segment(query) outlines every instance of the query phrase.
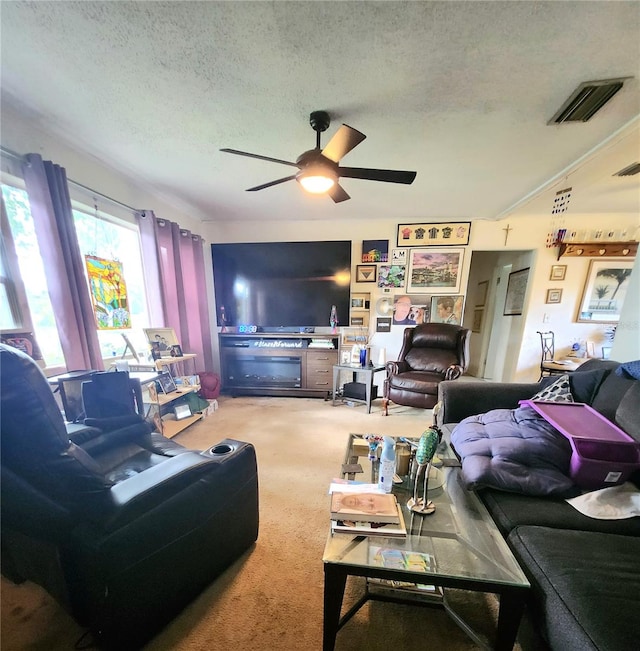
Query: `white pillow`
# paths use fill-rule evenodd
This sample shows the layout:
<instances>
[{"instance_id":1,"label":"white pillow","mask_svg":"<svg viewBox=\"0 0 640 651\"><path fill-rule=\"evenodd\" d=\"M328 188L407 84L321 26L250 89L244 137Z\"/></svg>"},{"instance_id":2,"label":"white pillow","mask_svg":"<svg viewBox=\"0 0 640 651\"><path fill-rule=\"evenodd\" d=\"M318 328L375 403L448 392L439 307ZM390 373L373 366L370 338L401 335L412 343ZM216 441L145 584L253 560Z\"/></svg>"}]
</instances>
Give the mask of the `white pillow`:
<instances>
[{"instance_id":1,"label":"white pillow","mask_svg":"<svg viewBox=\"0 0 640 651\"><path fill-rule=\"evenodd\" d=\"M537 400L551 402L575 402L571 393L568 373L558 377L556 381L541 390L532 397L532 400Z\"/></svg>"}]
</instances>

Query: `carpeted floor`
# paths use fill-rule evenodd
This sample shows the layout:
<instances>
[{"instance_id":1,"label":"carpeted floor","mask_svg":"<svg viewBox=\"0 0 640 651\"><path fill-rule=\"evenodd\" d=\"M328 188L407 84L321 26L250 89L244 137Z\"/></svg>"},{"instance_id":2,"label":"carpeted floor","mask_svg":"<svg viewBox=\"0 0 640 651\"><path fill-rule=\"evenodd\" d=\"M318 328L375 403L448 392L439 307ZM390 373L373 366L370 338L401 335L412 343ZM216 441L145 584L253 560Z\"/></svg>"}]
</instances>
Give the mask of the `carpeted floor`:
<instances>
[{"instance_id":1,"label":"carpeted floor","mask_svg":"<svg viewBox=\"0 0 640 651\"><path fill-rule=\"evenodd\" d=\"M217 412L181 433L174 439L187 447L203 449L228 436L253 443L257 450L260 491L260 532L258 542L148 644L147 651L176 650L309 651L322 648L323 569L322 555L329 525L327 487L341 465L349 432L418 436L431 422L431 412L392 405L389 418L382 416L379 399L368 416L364 406L336 405L317 399L281 398L220 398ZM375 602L369 602L339 633L335 651L368 651L423 648L462 650L479 648L443 612L435 609ZM2 578L0 647L5 651L60 651L72 649L84 631L40 589L32 584L14 585ZM488 596L457 591L451 596L459 608L481 632L491 635L495 622L495 600ZM345 607L355 601L362 583L353 578L348 581Z\"/></svg>"}]
</instances>

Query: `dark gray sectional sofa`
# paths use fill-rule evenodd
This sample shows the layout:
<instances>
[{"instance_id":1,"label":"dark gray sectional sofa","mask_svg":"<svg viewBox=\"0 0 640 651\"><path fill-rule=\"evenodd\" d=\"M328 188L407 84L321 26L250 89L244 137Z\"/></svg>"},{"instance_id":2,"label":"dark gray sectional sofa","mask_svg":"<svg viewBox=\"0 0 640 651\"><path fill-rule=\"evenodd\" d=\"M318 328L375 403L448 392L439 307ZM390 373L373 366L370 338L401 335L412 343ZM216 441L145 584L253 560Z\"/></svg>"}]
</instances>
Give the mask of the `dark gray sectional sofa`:
<instances>
[{"instance_id":1,"label":"dark gray sectional sofa","mask_svg":"<svg viewBox=\"0 0 640 651\"><path fill-rule=\"evenodd\" d=\"M626 651L640 646L640 516L616 521L589 518L572 507L561 497L540 497L503 491L487 486L477 491L531 582L532 588L528 611L535 627L550 648L565 651L598 649L604 651ZM466 417L496 409L516 409L519 400L531 398L541 387L536 383L496 383L476 381L454 382L446 381L440 384L439 398L442 406L437 419L447 441L458 423ZM616 375L617 361L588 360L578 372L595 374L604 368L589 404L640 442L640 381ZM640 472L631 476L631 480L640 487Z\"/></svg>"}]
</instances>

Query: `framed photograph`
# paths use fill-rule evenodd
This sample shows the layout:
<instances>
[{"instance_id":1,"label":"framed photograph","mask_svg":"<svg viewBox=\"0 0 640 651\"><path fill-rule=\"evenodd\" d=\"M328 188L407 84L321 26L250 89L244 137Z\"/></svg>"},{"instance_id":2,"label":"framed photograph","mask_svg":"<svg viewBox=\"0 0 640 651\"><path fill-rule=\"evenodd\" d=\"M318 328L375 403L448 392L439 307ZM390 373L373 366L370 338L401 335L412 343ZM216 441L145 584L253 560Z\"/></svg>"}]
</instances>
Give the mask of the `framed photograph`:
<instances>
[{"instance_id":1,"label":"framed photograph","mask_svg":"<svg viewBox=\"0 0 640 651\"><path fill-rule=\"evenodd\" d=\"M406 294L396 294L394 298L392 324L396 325L413 326L429 322L431 309L431 296L410 296Z\"/></svg>"},{"instance_id":2,"label":"framed photograph","mask_svg":"<svg viewBox=\"0 0 640 651\"><path fill-rule=\"evenodd\" d=\"M375 264L370 265L356 265L356 282L369 283L367 282L375 283L377 278L377 268Z\"/></svg>"},{"instance_id":3,"label":"framed photograph","mask_svg":"<svg viewBox=\"0 0 640 651\"><path fill-rule=\"evenodd\" d=\"M351 295L351 300L350 305L352 310L368 310L370 307L370 294L357 294L355 293Z\"/></svg>"},{"instance_id":4,"label":"framed photograph","mask_svg":"<svg viewBox=\"0 0 640 651\"><path fill-rule=\"evenodd\" d=\"M545 303L550 304L559 304L561 301L562 293L562 289L548 289L547 291Z\"/></svg>"},{"instance_id":5,"label":"framed photograph","mask_svg":"<svg viewBox=\"0 0 640 651\"><path fill-rule=\"evenodd\" d=\"M567 265L552 265L549 280L553 280L560 281L565 279Z\"/></svg>"},{"instance_id":6,"label":"framed photograph","mask_svg":"<svg viewBox=\"0 0 640 651\"><path fill-rule=\"evenodd\" d=\"M143 330L150 346L157 344L156 349L160 351L169 353L172 346L179 344L174 328L144 328Z\"/></svg>"},{"instance_id":7,"label":"framed photograph","mask_svg":"<svg viewBox=\"0 0 640 651\"><path fill-rule=\"evenodd\" d=\"M419 248L411 250L409 256L410 262L407 283L407 293L452 294L458 293L460 289L464 249L435 250Z\"/></svg>"},{"instance_id":8,"label":"framed photograph","mask_svg":"<svg viewBox=\"0 0 640 651\"><path fill-rule=\"evenodd\" d=\"M359 313L350 317L350 326L357 327L357 326L364 327L368 327L369 323L369 313L364 311L363 313Z\"/></svg>"},{"instance_id":9,"label":"framed photograph","mask_svg":"<svg viewBox=\"0 0 640 651\"><path fill-rule=\"evenodd\" d=\"M484 308L475 308L474 310L472 328L472 332L476 333L480 333L482 328L482 324L484 312Z\"/></svg>"},{"instance_id":10,"label":"framed photograph","mask_svg":"<svg viewBox=\"0 0 640 651\"><path fill-rule=\"evenodd\" d=\"M446 223L402 224L398 224L397 237L397 247L405 247L446 246L454 246L467 245L469 242L471 222L444 222Z\"/></svg>"},{"instance_id":11,"label":"framed photograph","mask_svg":"<svg viewBox=\"0 0 640 651\"><path fill-rule=\"evenodd\" d=\"M169 372L161 372L156 381L160 389L164 394L168 394L172 392L177 390L177 387L173 379L173 378Z\"/></svg>"},{"instance_id":12,"label":"framed photograph","mask_svg":"<svg viewBox=\"0 0 640 651\"><path fill-rule=\"evenodd\" d=\"M376 317L376 332L383 332L387 333L391 331L391 325L392 319L389 317Z\"/></svg>"},{"instance_id":13,"label":"framed photograph","mask_svg":"<svg viewBox=\"0 0 640 651\"><path fill-rule=\"evenodd\" d=\"M453 295L449 296L440 296L432 297L431 302L431 322L436 323L444 323L460 325L462 320L463 306L464 297L461 295Z\"/></svg>"},{"instance_id":14,"label":"framed photograph","mask_svg":"<svg viewBox=\"0 0 640 651\"><path fill-rule=\"evenodd\" d=\"M149 400L154 403L157 402L158 397L156 385L156 381L146 384L147 393L148 391Z\"/></svg>"},{"instance_id":15,"label":"framed photograph","mask_svg":"<svg viewBox=\"0 0 640 651\"><path fill-rule=\"evenodd\" d=\"M509 276L504 306L503 315L521 315L523 310L529 272L530 268L525 268L509 274Z\"/></svg>"},{"instance_id":16,"label":"framed photograph","mask_svg":"<svg viewBox=\"0 0 640 651\"><path fill-rule=\"evenodd\" d=\"M596 259L590 261L589 267L576 322L612 323L619 320L621 310L629 284L629 280L634 262L633 260L610 260Z\"/></svg>"},{"instance_id":17,"label":"framed photograph","mask_svg":"<svg viewBox=\"0 0 640 651\"><path fill-rule=\"evenodd\" d=\"M477 288L476 307L484 307L486 303L488 288L489 281L482 281L477 284Z\"/></svg>"},{"instance_id":18,"label":"framed photograph","mask_svg":"<svg viewBox=\"0 0 640 651\"><path fill-rule=\"evenodd\" d=\"M190 405L187 403L183 403L174 405L174 413L177 421L186 418L193 416Z\"/></svg>"},{"instance_id":19,"label":"framed photograph","mask_svg":"<svg viewBox=\"0 0 640 651\"><path fill-rule=\"evenodd\" d=\"M407 249L392 249L391 259L391 263L399 265L405 265L407 261Z\"/></svg>"},{"instance_id":20,"label":"framed photograph","mask_svg":"<svg viewBox=\"0 0 640 651\"><path fill-rule=\"evenodd\" d=\"M389 242L388 240L363 240L362 245L362 263L367 263L388 262Z\"/></svg>"},{"instance_id":21,"label":"framed photograph","mask_svg":"<svg viewBox=\"0 0 640 651\"><path fill-rule=\"evenodd\" d=\"M378 287L385 288L385 287L400 288L404 287L406 278L406 265L380 265L378 272Z\"/></svg>"},{"instance_id":22,"label":"framed photograph","mask_svg":"<svg viewBox=\"0 0 640 651\"><path fill-rule=\"evenodd\" d=\"M151 350L151 354L153 361L161 359L162 355L161 353L160 342L154 341L150 343Z\"/></svg>"},{"instance_id":23,"label":"framed photograph","mask_svg":"<svg viewBox=\"0 0 640 651\"><path fill-rule=\"evenodd\" d=\"M183 352L181 348L181 346L176 344L177 345L172 345L170 349L170 353L172 357L181 357L183 356Z\"/></svg>"}]
</instances>

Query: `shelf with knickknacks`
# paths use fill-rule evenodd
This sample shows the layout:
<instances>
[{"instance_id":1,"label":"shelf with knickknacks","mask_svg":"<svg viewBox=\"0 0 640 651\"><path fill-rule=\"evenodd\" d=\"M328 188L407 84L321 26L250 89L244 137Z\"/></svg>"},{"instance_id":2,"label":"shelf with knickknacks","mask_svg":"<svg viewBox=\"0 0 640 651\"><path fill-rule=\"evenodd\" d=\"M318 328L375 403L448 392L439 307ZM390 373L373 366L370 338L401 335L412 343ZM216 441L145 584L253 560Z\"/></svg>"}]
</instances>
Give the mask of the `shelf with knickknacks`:
<instances>
[{"instance_id":1,"label":"shelf with knickknacks","mask_svg":"<svg viewBox=\"0 0 640 651\"><path fill-rule=\"evenodd\" d=\"M557 260L564 256L579 257L624 257L633 258L636 256L638 248L638 242L633 241L619 242L573 242L569 243L561 242L558 244L559 248Z\"/></svg>"},{"instance_id":2,"label":"shelf with knickknacks","mask_svg":"<svg viewBox=\"0 0 640 651\"><path fill-rule=\"evenodd\" d=\"M553 232L548 242L548 247L558 247L557 260L564 256L569 257L622 257L635 258L638 248L638 242L636 238L630 238L628 232L624 229L618 231L613 229L606 232L602 230L596 230L591 233L572 231L562 228Z\"/></svg>"}]
</instances>

